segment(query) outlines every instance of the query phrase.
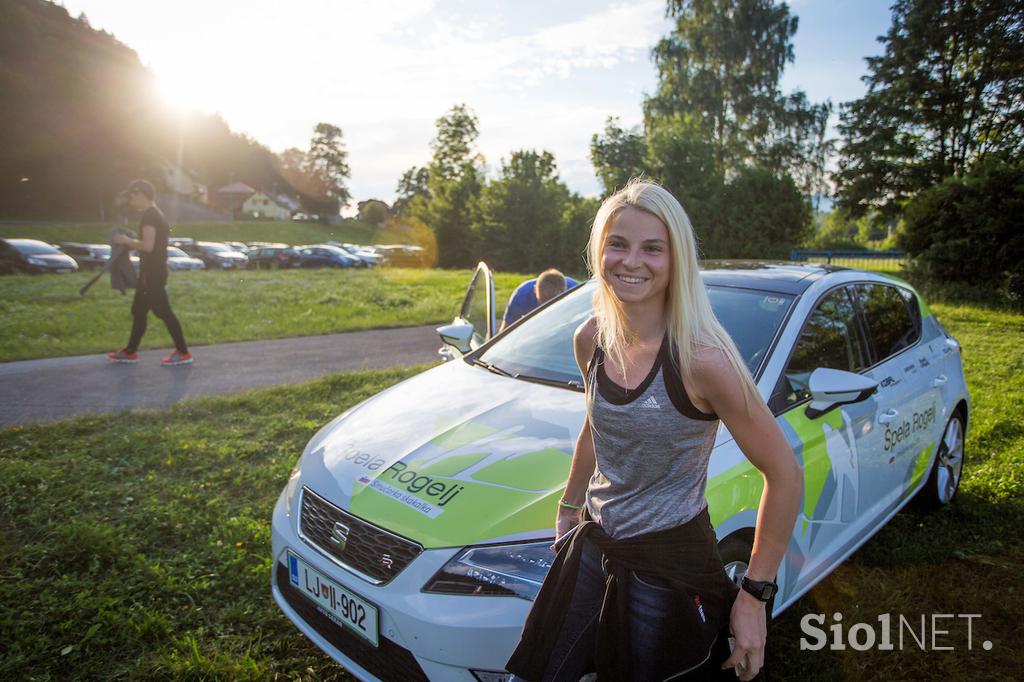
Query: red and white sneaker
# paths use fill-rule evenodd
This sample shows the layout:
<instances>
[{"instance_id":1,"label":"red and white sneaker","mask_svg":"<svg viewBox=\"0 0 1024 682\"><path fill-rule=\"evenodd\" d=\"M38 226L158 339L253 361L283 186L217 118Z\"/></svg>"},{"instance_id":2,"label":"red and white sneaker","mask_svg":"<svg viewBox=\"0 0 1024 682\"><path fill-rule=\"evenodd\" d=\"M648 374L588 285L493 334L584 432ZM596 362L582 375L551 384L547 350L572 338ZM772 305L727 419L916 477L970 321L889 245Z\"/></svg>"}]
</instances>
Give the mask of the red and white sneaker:
<instances>
[{"instance_id":1,"label":"red and white sneaker","mask_svg":"<svg viewBox=\"0 0 1024 682\"><path fill-rule=\"evenodd\" d=\"M189 364L193 363L193 357L191 353L181 353L176 350L169 356L161 361L161 366L169 367L174 366Z\"/></svg>"},{"instance_id":2,"label":"red and white sneaker","mask_svg":"<svg viewBox=\"0 0 1024 682\"><path fill-rule=\"evenodd\" d=\"M106 355L109 361L112 362L130 364L134 364L138 362L138 353L129 353L122 349L115 352L108 352Z\"/></svg>"}]
</instances>

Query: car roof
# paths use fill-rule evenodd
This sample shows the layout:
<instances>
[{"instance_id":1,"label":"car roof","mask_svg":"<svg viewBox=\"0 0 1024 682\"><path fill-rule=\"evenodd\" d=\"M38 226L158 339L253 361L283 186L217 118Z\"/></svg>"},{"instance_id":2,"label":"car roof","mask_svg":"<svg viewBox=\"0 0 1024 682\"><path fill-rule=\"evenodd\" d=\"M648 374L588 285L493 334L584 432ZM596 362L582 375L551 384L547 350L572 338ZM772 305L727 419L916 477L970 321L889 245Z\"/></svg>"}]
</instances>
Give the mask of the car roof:
<instances>
[{"instance_id":1,"label":"car roof","mask_svg":"<svg viewBox=\"0 0 1024 682\"><path fill-rule=\"evenodd\" d=\"M5 238L4 241L13 246L24 245L41 244L49 246L54 246L51 244L41 240L22 238Z\"/></svg>"},{"instance_id":2,"label":"car roof","mask_svg":"<svg viewBox=\"0 0 1024 682\"><path fill-rule=\"evenodd\" d=\"M793 295L803 294L814 282L831 273L850 269L838 266L780 261L734 260L711 260L701 262L702 278L707 285L755 289Z\"/></svg>"}]
</instances>

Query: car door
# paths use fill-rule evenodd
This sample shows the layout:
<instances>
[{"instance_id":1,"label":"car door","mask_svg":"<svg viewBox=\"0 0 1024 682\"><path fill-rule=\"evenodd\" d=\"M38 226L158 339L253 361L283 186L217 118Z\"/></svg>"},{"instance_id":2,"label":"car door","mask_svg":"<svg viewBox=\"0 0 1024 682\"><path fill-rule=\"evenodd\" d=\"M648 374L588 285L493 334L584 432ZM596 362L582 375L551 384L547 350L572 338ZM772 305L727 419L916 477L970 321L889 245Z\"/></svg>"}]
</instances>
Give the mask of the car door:
<instances>
[{"instance_id":1,"label":"car door","mask_svg":"<svg viewBox=\"0 0 1024 682\"><path fill-rule=\"evenodd\" d=\"M469 285L458 312L451 323L436 329L445 345L438 351L443 360L451 360L459 356L472 351L486 343L493 336L495 328L494 313L494 295L493 278L487 264L480 262Z\"/></svg>"},{"instance_id":2,"label":"car door","mask_svg":"<svg viewBox=\"0 0 1024 682\"><path fill-rule=\"evenodd\" d=\"M869 432L862 435L864 443L860 476L864 513L873 518L884 516L900 503L909 486L915 482L915 469L922 469L921 463L929 461L941 431L939 392L933 381L937 373L921 343L921 318L915 295L905 288L881 283L860 283L849 286L869 341L873 364L867 374L878 383L879 411Z\"/></svg>"},{"instance_id":3,"label":"car door","mask_svg":"<svg viewBox=\"0 0 1024 682\"><path fill-rule=\"evenodd\" d=\"M823 295L805 320L769 403L804 471L804 498L794 534L793 560L798 564L790 567L801 581L811 580L828 566L831 557L841 552L857 534L859 447L857 436L871 421L876 410L873 398L857 403L842 405L816 417L807 415L810 401L809 378L814 369L827 368L860 373L868 367L867 347L852 300L844 287L838 287Z\"/></svg>"},{"instance_id":4,"label":"car door","mask_svg":"<svg viewBox=\"0 0 1024 682\"><path fill-rule=\"evenodd\" d=\"M493 277L489 268L484 262L480 262L469 285L455 322L467 323L473 325L473 332L469 342L470 348L475 349L487 342L493 335L496 328L494 316L494 290Z\"/></svg>"}]
</instances>

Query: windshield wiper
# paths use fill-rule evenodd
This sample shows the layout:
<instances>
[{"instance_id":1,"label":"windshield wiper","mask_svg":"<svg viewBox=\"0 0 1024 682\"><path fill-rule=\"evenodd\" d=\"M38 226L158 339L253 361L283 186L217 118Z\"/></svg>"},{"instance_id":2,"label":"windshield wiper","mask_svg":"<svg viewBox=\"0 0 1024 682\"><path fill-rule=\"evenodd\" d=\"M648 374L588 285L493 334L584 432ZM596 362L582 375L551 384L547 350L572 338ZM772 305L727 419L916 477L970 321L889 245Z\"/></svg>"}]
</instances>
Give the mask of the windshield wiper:
<instances>
[{"instance_id":1,"label":"windshield wiper","mask_svg":"<svg viewBox=\"0 0 1024 682\"><path fill-rule=\"evenodd\" d=\"M513 375L514 378L530 382L562 388L570 388L574 390L580 391L584 390L583 384L576 380L558 380L518 373Z\"/></svg>"},{"instance_id":2,"label":"windshield wiper","mask_svg":"<svg viewBox=\"0 0 1024 682\"><path fill-rule=\"evenodd\" d=\"M493 373L507 377L514 378L517 376L491 363L478 359L469 360L474 364L482 367Z\"/></svg>"}]
</instances>

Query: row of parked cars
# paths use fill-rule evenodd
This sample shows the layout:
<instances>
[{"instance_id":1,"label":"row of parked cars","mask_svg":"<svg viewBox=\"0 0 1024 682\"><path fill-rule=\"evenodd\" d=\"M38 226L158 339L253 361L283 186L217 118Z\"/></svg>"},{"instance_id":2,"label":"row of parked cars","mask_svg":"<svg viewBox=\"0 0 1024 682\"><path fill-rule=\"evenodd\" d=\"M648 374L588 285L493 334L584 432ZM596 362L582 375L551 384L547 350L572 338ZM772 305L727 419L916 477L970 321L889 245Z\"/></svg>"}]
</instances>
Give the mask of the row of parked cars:
<instances>
[{"instance_id":1,"label":"row of parked cars","mask_svg":"<svg viewBox=\"0 0 1024 682\"><path fill-rule=\"evenodd\" d=\"M422 247L403 245L365 246L348 243L329 242L322 244L294 246L281 243L255 242L249 243L200 241L190 238L171 238L168 247L168 266L170 270L314 268L369 268L384 264L405 267L418 267L427 265ZM33 239L0 239L0 274L69 272L102 268L111 257L111 245L70 242L61 242L56 245ZM132 254L132 262L137 263L139 256Z\"/></svg>"}]
</instances>

